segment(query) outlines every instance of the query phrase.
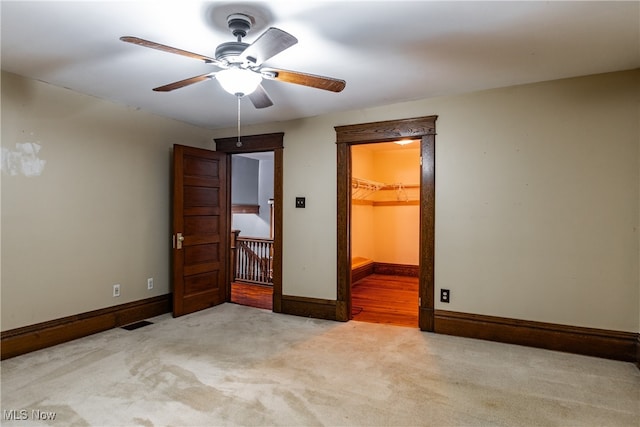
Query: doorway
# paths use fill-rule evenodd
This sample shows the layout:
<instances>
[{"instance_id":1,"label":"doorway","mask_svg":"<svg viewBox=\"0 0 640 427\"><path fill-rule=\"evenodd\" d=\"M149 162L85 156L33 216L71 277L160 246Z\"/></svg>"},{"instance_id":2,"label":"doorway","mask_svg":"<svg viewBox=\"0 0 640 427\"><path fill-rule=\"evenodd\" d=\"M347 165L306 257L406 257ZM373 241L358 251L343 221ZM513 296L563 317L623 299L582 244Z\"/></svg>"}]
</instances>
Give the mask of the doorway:
<instances>
[{"instance_id":1,"label":"doorway","mask_svg":"<svg viewBox=\"0 0 640 427\"><path fill-rule=\"evenodd\" d=\"M271 310L273 306L273 274L274 212L274 151L231 154L231 301L236 304Z\"/></svg>"},{"instance_id":2,"label":"doorway","mask_svg":"<svg viewBox=\"0 0 640 427\"><path fill-rule=\"evenodd\" d=\"M270 214L270 229L273 235L271 249L264 255L259 254L259 258L270 258L271 265L266 267L262 265L258 268L254 268L254 272L269 274L272 285L270 289L271 295L271 307L272 311L280 313L282 309L282 205L283 183L283 133L268 134L245 136L241 137L240 141L236 138L216 138L216 151L224 152L231 155L227 156L229 168L232 169L232 155L254 153L251 156L258 157L262 155L257 153L270 153L273 160L272 174L273 178L273 195L271 204L267 203ZM231 302L232 289L231 288L234 277L230 273L227 280L228 296L227 302ZM229 206L233 205L231 201L231 179L228 179L228 190ZM229 224L232 224L232 214L230 208L229 213ZM238 209L255 209L254 207L246 206ZM230 244L235 245L232 235ZM255 292L255 288L249 290Z\"/></svg>"},{"instance_id":3,"label":"doorway","mask_svg":"<svg viewBox=\"0 0 640 427\"><path fill-rule=\"evenodd\" d=\"M412 327L418 327L419 279L419 210L420 188L420 140L408 140L355 145L351 146L351 219L350 236L352 260L351 316L352 320Z\"/></svg>"},{"instance_id":4,"label":"doorway","mask_svg":"<svg viewBox=\"0 0 640 427\"><path fill-rule=\"evenodd\" d=\"M352 319L352 307L351 292L352 288L351 245L351 180L352 176L351 149L353 145L392 141L404 139L420 139L420 150L419 245L418 324L421 330L434 331L434 264L435 230L435 125L437 115L417 118L368 123L335 127L337 146L337 284L336 320L347 321Z\"/></svg>"}]
</instances>

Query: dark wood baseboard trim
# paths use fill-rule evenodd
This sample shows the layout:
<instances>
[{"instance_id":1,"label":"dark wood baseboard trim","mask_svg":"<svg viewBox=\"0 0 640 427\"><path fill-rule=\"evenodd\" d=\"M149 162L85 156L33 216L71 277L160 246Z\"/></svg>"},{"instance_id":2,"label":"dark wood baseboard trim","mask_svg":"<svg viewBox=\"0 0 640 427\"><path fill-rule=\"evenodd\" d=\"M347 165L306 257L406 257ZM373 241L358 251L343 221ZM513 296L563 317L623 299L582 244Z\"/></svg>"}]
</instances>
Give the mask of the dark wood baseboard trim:
<instances>
[{"instance_id":1,"label":"dark wood baseboard trim","mask_svg":"<svg viewBox=\"0 0 640 427\"><path fill-rule=\"evenodd\" d=\"M527 346L631 362L637 362L638 334L633 333L555 324L456 312L436 309L434 319L436 333L446 334Z\"/></svg>"},{"instance_id":2,"label":"dark wood baseboard trim","mask_svg":"<svg viewBox=\"0 0 640 427\"><path fill-rule=\"evenodd\" d=\"M337 320L336 307L336 301L313 298L283 295L281 301L281 313L285 314L329 320Z\"/></svg>"},{"instance_id":3,"label":"dark wood baseboard trim","mask_svg":"<svg viewBox=\"0 0 640 427\"><path fill-rule=\"evenodd\" d=\"M386 263L374 262L374 274L392 275L403 276L415 277L419 277L419 265L410 265L398 264Z\"/></svg>"},{"instance_id":4,"label":"dark wood baseboard trim","mask_svg":"<svg viewBox=\"0 0 640 427\"><path fill-rule=\"evenodd\" d=\"M273 306L272 311L275 313L282 313L282 295L275 292L275 288L274 287L273 300Z\"/></svg>"},{"instance_id":5,"label":"dark wood baseboard trim","mask_svg":"<svg viewBox=\"0 0 640 427\"><path fill-rule=\"evenodd\" d=\"M430 332L434 332L434 309L430 308L419 307L419 327L421 331Z\"/></svg>"},{"instance_id":6,"label":"dark wood baseboard trim","mask_svg":"<svg viewBox=\"0 0 640 427\"><path fill-rule=\"evenodd\" d=\"M0 336L1 343L1 356L2 360L69 341L113 328L118 327L163 314L171 311L172 298L170 294L159 296L75 315L2 332Z\"/></svg>"},{"instance_id":7,"label":"dark wood baseboard trim","mask_svg":"<svg viewBox=\"0 0 640 427\"><path fill-rule=\"evenodd\" d=\"M640 370L640 333L637 334L636 351L636 365Z\"/></svg>"},{"instance_id":8,"label":"dark wood baseboard trim","mask_svg":"<svg viewBox=\"0 0 640 427\"><path fill-rule=\"evenodd\" d=\"M335 320L337 321L346 322L350 320L351 316L351 314L350 309L351 305L343 301L336 301L336 307Z\"/></svg>"},{"instance_id":9,"label":"dark wood baseboard trim","mask_svg":"<svg viewBox=\"0 0 640 427\"><path fill-rule=\"evenodd\" d=\"M369 275L374 274L391 275L400 276L419 277L419 265L411 265L387 263L374 262L369 264L363 265L352 270L351 277L351 283L353 284Z\"/></svg>"},{"instance_id":10,"label":"dark wood baseboard trim","mask_svg":"<svg viewBox=\"0 0 640 427\"><path fill-rule=\"evenodd\" d=\"M358 281L374 273L374 263L369 263L352 269L351 280L352 285Z\"/></svg>"}]
</instances>

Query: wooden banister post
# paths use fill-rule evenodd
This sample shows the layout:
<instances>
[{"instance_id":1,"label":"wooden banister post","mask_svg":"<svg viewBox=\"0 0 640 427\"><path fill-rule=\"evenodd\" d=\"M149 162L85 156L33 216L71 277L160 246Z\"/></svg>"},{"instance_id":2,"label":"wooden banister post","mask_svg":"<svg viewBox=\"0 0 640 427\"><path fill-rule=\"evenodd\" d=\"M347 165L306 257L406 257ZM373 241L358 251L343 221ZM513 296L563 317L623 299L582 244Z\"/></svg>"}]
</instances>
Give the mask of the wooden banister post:
<instances>
[{"instance_id":1,"label":"wooden banister post","mask_svg":"<svg viewBox=\"0 0 640 427\"><path fill-rule=\"evenodd\" d=\"M230 246L231 244L230 259L230 274L229 272L230 282L235 281L236 273L236 254L237 240L240 230L231 230L230 239L231 239Z\"/></svg>"}]
</instances>

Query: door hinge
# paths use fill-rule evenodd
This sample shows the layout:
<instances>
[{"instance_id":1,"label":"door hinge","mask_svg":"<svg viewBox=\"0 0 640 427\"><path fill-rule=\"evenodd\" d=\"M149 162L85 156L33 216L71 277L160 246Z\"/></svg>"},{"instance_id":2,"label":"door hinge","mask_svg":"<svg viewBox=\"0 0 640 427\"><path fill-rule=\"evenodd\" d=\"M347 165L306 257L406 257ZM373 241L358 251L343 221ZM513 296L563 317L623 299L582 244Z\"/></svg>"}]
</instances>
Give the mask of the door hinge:
<instances>
[{"instance_id":1,"label":"door hinge","mask_svg":"<svg viewBox=\"0 0 640 427\"><path fill-rule=\"evenodd\" d=\"M424 157L420 156L420 166L424 165L423 164L423 158Z\"/></svg>"},{"instance_id":2,"label":"door hinge","mask_svg":"<svg viewBox=\"0 0 640 427\"><path fill-rule=\"evenodd\" d=\"M421 307L421 297L419 297L419 307Z\"/></svg>"}]
</instances>

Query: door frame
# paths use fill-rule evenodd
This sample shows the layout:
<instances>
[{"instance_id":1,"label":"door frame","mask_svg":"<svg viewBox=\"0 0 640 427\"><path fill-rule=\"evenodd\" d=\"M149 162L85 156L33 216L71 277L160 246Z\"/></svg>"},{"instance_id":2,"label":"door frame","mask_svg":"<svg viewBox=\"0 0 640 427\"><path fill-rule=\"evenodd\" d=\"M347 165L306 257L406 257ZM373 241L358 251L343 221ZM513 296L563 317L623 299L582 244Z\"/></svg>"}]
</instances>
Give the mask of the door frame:
<instances>
[{"instance_id":1,"label":"door frame","mask_svg":"<svg viewBox=\"0 0 640 427\"><path fill-rule=\"evenodd\" d=\"M274 155L274 237L273 260L273 312L282 313L282 253L283 197L283 141L284 133L272 133L268 134L240 136L240 145L237 137L221 138L215 138L216 150L228 154L251 153L273 151ZM231 220L231 156L227 156L227 173L228 223L230 228ZM231 278L229 273L227 283L227 298L230 302L231 294Z\"/></svg>"},{"instance_id":2,"label":"door frame","mask_svg":"<svg viewBox=\"0 0 640 427\"><path fill-rule=\"evenodd\" d=\"M406 119L385 121L333 127L336 132L337 156L337 291L336 320L347 321L352 318L351 309L351 181L352 174L351 159L351 145L396 141L400 139L421 139L420 225L419 252L419 328L424 331L434 331L434 306L435 214L435 123L437 115Z\"/></svg>"}]
</instances>

